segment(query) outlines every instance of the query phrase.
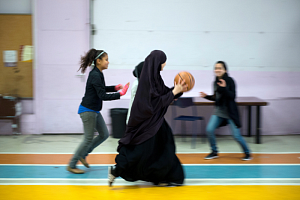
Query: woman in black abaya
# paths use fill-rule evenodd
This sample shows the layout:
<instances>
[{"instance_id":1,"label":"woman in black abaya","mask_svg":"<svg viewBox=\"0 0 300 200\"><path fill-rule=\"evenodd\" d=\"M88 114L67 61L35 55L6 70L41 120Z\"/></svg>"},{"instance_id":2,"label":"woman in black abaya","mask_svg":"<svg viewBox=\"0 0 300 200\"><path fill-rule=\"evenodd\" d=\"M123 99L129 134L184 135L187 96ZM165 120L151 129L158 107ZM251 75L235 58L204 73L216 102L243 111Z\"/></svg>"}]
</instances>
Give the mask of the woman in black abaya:
<instances>
[{"instance_id":1,"label":"woman in black abaya","mask_svg":"<svg viewBox=\"0 0 300 200\"><path fill-rule=\"evenodd\" d=\"M135 98L132 106L128 123L125 134L119 141L118 154L115 159L117 165L109 168L109 185L111 186L115 178L120 176L128 181L134 181L141 180L151 182L155 184L165 184L171 186L183 185L184 180L184 174L182 166L175 153L176 150L173 135L171 129L163 117L172 101L182 95L182 93L188 89L184 82L175 83L175 88L168 88L164 83L160 74L166 64L166 56L164 52L157 50L153 50L145 60Z\"/></svg>"}]
</instances>

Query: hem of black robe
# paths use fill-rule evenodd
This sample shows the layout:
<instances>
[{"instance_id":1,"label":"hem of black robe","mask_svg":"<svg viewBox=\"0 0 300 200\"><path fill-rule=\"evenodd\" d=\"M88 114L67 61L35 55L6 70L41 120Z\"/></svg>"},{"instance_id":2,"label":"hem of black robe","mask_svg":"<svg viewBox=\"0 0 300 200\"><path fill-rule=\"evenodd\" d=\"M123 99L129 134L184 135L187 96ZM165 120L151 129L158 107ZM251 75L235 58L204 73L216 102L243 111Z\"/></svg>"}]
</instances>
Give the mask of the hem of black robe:
<instances>
[{"instance_id":1,"label":"hem of black robe","mask_svg":"<svg viewBox=\"0 0 300 200\"><path fill-rule=\"evenodd\" d=\"M115 160L117 164L116 166L120 172L119 176L125 179L125 180L133 182L134 181L141 180L151 182L155 184L163 182L167 183L172 182L178 184L183 184L184 180L184 174L182 166L176 154L175 149L175 144L171 128L169 126L165 120L164 120L163 124L155 135L149 139L142 143L138 145L123 145L120 149L120 151Z\"/></svg>"}]
</instances>

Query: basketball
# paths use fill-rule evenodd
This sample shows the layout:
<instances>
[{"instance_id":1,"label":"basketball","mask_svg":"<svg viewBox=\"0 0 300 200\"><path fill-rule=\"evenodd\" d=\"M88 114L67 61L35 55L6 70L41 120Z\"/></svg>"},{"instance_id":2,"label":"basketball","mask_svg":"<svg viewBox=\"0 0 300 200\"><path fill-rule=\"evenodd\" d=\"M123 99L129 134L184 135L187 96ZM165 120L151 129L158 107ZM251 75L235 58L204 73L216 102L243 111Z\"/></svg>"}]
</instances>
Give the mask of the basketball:
<instances>
[{"instance_id":1,"label":"basketball","mask_svg":"<svg viewBox=\"0 0 300 200\"><path fill-rule=\"evenodd\" d=\"M184 71L180 72L175 76L174 82L175 81L177 84L178 82L180 77L181 80L185 80L185 84L186 83L188 87L187 86L187 91L189 91L194 87L195 81L195 80L191 73Z\"/></svg>"}]
</instances>

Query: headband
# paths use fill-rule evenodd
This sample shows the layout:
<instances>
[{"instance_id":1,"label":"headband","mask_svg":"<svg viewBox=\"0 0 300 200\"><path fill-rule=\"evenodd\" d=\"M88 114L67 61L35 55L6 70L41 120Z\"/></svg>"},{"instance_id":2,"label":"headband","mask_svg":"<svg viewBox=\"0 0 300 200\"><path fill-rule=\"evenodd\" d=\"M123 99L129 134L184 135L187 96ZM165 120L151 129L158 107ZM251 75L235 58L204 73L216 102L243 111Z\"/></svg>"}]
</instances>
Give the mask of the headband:
<instances>
[{"instance_id":1,"label":"headband","mask_svg":"<svg viewBox=\"0 0 300 200\"><path fill-rule=\"evenodd\" d=\"M102 51L94 60L98 59L104 52L105 54L105 51Z\"/></svg>"}]
</instances>

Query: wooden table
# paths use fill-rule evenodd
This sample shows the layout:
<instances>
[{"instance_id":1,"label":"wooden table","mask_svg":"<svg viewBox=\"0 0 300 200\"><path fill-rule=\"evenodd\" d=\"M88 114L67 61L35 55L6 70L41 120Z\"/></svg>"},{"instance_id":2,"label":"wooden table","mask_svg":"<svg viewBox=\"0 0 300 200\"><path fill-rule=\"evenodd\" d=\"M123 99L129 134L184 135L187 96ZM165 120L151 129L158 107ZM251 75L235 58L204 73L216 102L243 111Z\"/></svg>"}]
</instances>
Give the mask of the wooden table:
<instances>
[{"instance_id":1,"label":"wooden table","mask_svg":"<svg viewBox=\"0 0 300 200\"><path fill-rule=\"evenodd\" d=\"M251 135L251 115L252 117L251 110L252 106L256 106L256 143L260 145L261 141L260 135L261 137L260 128L261 130L260 123L260 107L263 106L267 106L268 104L268 102L256 97L237 97L236 100L237 105L240 106L247 106L248 108L248 137L252 136ZM194 97L193 100L194 100L194 104L198 106L214 106L215 104L215 102L214 101L210 101L200 97Z\"/></svg>"}]
</instances>

